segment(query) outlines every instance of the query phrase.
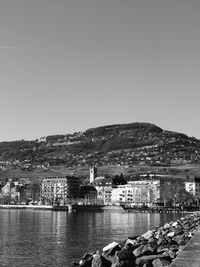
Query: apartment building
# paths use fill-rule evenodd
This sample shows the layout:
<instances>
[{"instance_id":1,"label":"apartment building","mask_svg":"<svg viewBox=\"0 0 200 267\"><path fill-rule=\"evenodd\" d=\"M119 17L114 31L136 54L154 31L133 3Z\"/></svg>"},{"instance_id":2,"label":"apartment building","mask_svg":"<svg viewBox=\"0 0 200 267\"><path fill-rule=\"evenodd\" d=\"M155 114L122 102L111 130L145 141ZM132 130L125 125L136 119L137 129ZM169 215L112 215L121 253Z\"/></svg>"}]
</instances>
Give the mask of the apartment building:
<instances>
[{"instance_id":1,"label":"apartment building","mask_svg":"<svg viewBox=\"0 0 200 267\"><path fill-rule=\"evenodd\" d=\"M48 177L44 179L43 178L41 189L41 195L44 203L47 204L57 203L64 204L68 202L71 199L77 198L79 196L80 182L79 178L78 178L74 176L60 176L56 177Z\"/></svg>"},{"instance_id":2,"label":"apartment building","mask_svg":"<svg viewBox=\"0 0 200 267\"><path fill-rule=\"evenodd\" d=\"M145 205L143 204L150 206L154 204L156 204L160 202L160 180L140 180L136 181L131 181L129 182L125 185L120 185L116 188L112 188L111 201L113 203L119 204L122 203L130 203L133 205Z\"/></svg>"}]
</instances>

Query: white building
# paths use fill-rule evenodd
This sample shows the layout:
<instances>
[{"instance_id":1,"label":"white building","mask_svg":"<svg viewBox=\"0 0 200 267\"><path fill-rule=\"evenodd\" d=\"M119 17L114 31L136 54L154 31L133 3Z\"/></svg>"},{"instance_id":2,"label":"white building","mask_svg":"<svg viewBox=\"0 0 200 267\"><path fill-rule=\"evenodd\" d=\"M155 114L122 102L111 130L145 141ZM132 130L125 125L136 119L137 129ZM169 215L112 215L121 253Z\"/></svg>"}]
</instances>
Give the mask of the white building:
<instances>
[{"instance_id":1,"label":"white building","mask_svg":"<svg viewBox=\"0 0 200 267\"><path fill-rule=\"evenodd\" d=\"M195 191L196 193L195 186L195 182L193 181L186 181L185 184L185 190L195 196Z\"/></svg>"},{"instance_id":2,"label":"white building","mask_svg":"<svg viewBox=\"0 0 200 267\"><path fill-rule=\"evenodd\" d=\"M112 185L112 178L98 177L92 182L92 184L95 188L97 191L97 198L103 201L103 203L107 205L111 204Z\"/></svg>"},{"instance_id":3,"label":"white building","mask_svg":"<svg viewBox=\"0 0 200 267\"><path fill-rule=\"evenodd\" d=\"M113 188L112 191L111 198L111 202L116 204L116 203L120 204L121 203L130 203L133 205L144 205L142 204L149 205L149 206L153 204L159 203L160 199L160 180L141 180L137 181L132 181L125 185L120 185L116 188Z\"/></svg>"},{"instance_id":4,"label":"white building","mask_svg":"<svg viewBox=\"0 0 200 267\"><path fill-rule=\"evenodd\" d=\"M194 178L194 179L187 181L185 181L185 190L190 193L196 197L200 198L200 178Z\"/></svg>"}]
</instances>

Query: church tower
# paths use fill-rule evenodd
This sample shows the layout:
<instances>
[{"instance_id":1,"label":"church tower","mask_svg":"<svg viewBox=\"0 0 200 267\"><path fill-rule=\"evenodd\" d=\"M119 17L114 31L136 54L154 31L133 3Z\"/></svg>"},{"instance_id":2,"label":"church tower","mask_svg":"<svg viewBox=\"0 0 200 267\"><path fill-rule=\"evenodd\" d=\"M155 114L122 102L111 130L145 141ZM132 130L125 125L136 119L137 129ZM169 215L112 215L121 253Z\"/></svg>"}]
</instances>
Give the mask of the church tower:
<instances>
[{"instance_id":1,"label":"church tower","mask_svg":"<svg viewBox=\"0 0 200 267\"><path fill-rule=\"evenodd\" d=\"M95 179L97 176L97 168L95 166L91 166L93 167L90 167L90 183L92 183Z\"/></svg>"}]
</instances>

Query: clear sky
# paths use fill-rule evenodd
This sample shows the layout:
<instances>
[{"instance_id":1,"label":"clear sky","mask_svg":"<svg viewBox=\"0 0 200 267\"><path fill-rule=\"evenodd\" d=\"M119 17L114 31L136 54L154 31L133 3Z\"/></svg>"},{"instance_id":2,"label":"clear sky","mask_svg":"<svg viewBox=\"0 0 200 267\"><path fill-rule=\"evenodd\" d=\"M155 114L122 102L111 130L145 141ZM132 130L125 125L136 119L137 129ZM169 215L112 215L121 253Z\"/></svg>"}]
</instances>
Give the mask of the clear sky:
<instances>
[{"instance_id":1,"label":"clear sky","mask_svg":"<svg viewBox=\"0 0 200 267\"><path fill-rule=\"evenodd\" d=\"M200 107L200 0L66 0L0 0L0 123L0 141L24 139L35 139L47 135L71 133L93 127L116 123L145 122L153 123L164 129L181 132L200 139L200 125L199 121Z\"/></svg>"}]
</instances>

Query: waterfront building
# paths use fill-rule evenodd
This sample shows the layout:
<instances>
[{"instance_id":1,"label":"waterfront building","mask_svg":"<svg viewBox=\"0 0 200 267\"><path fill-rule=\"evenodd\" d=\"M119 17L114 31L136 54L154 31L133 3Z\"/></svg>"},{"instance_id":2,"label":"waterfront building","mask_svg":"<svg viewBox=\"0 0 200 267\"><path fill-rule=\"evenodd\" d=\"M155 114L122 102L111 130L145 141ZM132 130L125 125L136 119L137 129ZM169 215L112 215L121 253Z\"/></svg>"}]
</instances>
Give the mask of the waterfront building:
<instances>
[{"instance_id":1,"label":"waterfront building","mask_svg":"<svg viewBox=\"0 0 200 267\"><path fill-rule=\"evenodd\" d=\"M97 198L102 201L105 205L107 205L111 204L112 185L112 178L98 177L93 181L92 185L95 187L96 191L97 189Z\"/></svg>"},{"instance_id":2,"label":"waterfront building","mask_svg":"<svg viewBox=\"0 0 200 267\"><path fill-rule=\"evenodd\" d=\"M56 177L46 177L42 182L41 191L41 195L44 203L47 204L59 203L60 204L65 204L71 200L78 198L79 194L80 184L80 179L74 176L58 176Z\"/></svg>"},{"instance_id":3,"label":"waterfront building","mask_svg":"<svg viewBox=\"0 0 200 267\"><path fill-rule=\"evenodd\" d=\"M200 198L200 178L196 177L187 181L185 181L185 190L190 193L196 197Z\"/></svg>"},{"instance_id":4,"label":"waterfront building","mask_svg":"<svg viewBox=\"0 0 200 267\"><path fill-rule=\"evenodd\" d=\"M187 181L183 184L185 184L185 190L191 194L195 196L195 184L194 180L189 180L191 181Z\"/></svg>"},{"instance_id":5,"label":"waterfront building","mask_svg":"<svg viewBox=\"0 0 200 267\"><path fill-rule=\"evenodd\" d=\"M97 197L97 191L94 186L88 185L84 185L86 186L82 186L80 187L79 198L86 199L96 199Z\"/></svg>"},{"instance_id":6,"label":"waterfront building","mask_svg":"<svg viewBox=\"0 0 200 267\"><path fill-rule=\"evenodd\" d=\"M13 202L13 203L21 201L20 200L20 189L21 185L17 179L15 179L9 178L6 183L1 187L1 195L0 193L1 203L2 203L6 202L7 204Z\"/></svg>"},{"instance_id":7,"label":"waterfront building","mask_svg":"<svg viewBox=\"0 0 200 267\"><path fill-rule=\"evenodd\" d=\"M129 203L136 206L141 205L145 205L149 206L154 205L160 203L160 180L139 180L137 181L131 181L129 182L125 185L120 185L115 188L112 189L111 200L113 204Z\"/></svg>"}]
</instances>

